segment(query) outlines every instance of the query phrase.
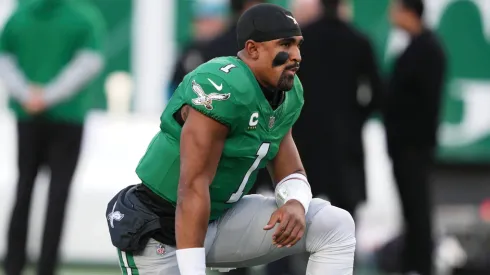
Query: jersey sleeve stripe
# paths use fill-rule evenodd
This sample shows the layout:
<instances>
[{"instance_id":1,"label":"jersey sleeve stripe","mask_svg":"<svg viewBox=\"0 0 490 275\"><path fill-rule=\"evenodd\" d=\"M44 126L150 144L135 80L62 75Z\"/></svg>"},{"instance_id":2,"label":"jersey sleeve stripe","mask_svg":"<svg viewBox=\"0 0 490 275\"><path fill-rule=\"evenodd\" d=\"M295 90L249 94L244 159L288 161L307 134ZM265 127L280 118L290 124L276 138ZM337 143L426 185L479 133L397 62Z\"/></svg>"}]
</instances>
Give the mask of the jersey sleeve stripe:
<instances>
[{"instance_id":1,"label":"jersey sleeve stripe","mask_svg":"<svg viewBox=\"0 0 490 275\"><path fill-rule=\"evenodd\" d=\"M205 111L198 108L195 108L195 106L189 105L187 106L189 106L193 108L193 109L210 118L222 124L230 129L232 128L232 125L224 120L217 116L212 113L205 112Z\"/></svg>"}]
</instances>

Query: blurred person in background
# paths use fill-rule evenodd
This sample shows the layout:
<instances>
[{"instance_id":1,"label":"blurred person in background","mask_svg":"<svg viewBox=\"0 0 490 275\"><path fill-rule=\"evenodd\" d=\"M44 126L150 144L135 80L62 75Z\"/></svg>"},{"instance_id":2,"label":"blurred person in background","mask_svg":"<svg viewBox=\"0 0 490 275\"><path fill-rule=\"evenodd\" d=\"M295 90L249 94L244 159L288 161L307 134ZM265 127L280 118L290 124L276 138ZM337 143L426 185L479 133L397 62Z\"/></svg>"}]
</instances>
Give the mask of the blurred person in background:
<instances>
[{"instance_id":1,"label":"blurred person in background","mask_svg":"<svg viewBox=\"0 0 490 275\"><path fill-rule=\"evenodd\" d=\"M94 6L84 3L76 3L62 0L36 0L20 6L7 21L0 38L0 77L4 80L11 99L11 106L17 119L18 165L18 180L15 200L7 240L7 252L4 268L6 275L20 275L26 261L26 242L32 193L36 176L40 168L44 165L50 168L51 178L46 219L37 274L44 275L55 274L67 200L73 175L75 171L81 144L85 115L91 107L91 95L87 85L103 68L102 44L103 34L103 24L101 16Z\"/></svg>"},{"instance_id":2,"label":"blurred person in background","mask_svg":"<svg viewBox=\"0 0 490 275\"><path fill-rule=\"evenodd\" d=\"M295 12L296 19L300 25L305 26L317 20L323 13L323 9L322 4L320 0L290 0L290 4Z\"/></svg>"},{"instance_id":3,"label":"blurred person in background","mask_svg":"<svg viewBox=\"0 0 490 275\"><path fill-rule=\"evenodd\" d=\"M312 188L314 196L326 195L332 204L347 210L354 218L356 207L366 199L364 160L364 152L362 140L362 128L373 111L378 110L382 95L382 85L372 46L367 37L355 29L348 21L350 17L348 2L344 0L322 0L324 13L319 19L303 28L305 40L308 36L308 43L303 44L302 51L304 58L299 73L305 90L318 92L305 94L305 106L301 116L295 126L293 133L309 176L315 179Z\"/></svg>"},{"instance_id":4,"label":"blurred person in background","mask_svg":"<svg viewBox=\"0 0 490 275\"><path fill-rule=\"evenodd\" d=\"M192 25L193 35L193 39L198 42L206 42L214 38L223 32L226 26L226 22L227 4L228 0L193 0L192 3L193 16Z\"/></svg>"},{"instance_id":5,"label":"blurred person in background","mask_svg":"<svg viewBox=\"0 0 490 275\"><path fill-rule=\"evenodd\" d=\"M192 3L192 38L187 44L183 46L173 68L173 73L170 79L167 92L168 97L172 95L174 91L187 73L191 72L194 69L201 64L205 62L202 52L203 50L203 46L221 34L226 24L225 16L226 10L226 6L223 1L201 0L197 0Z\"/></svg>"},{"instance_id":6,"label":"blurred person in background","mask_svg":"<svg viewBox=\"0 0 490 275\"><path fill-rule=\"evenodd\" d=\"M439 121L440 102L443 89L446 67L446 57L438 38L430 31L426 27L423 22L424 5L422 0L393 0L391 8L391 20L394 25L408 33L411 39L409 45L396 60L389 82L384 114L388 151L392 161L394 175L399 191L405 222L405 232L403 236L402 271L425 275L432 274L433 265L432 214L430 183L430 173L436 145L436 137Z\"/></svg>"},{"instance_id":7,"label":"blurred person in background","mask_svg":"<svg viewBox=\"0 0 490 275\"><path fill-rule=\"evenodd\" d=\"M225 31L212 39L204 41L200 40L193 41L186 49L176 62L173 75L171 79L171 91L173 92L180 82L183 80L184 76L202 64L216 57L225 56L236 56L239 50L236 40L236 26L239 16L246 10L254 5L265 2L265 0L229 0L229 5L231 13L229 20L229 25Z\"/></svg>"}]
</instances>

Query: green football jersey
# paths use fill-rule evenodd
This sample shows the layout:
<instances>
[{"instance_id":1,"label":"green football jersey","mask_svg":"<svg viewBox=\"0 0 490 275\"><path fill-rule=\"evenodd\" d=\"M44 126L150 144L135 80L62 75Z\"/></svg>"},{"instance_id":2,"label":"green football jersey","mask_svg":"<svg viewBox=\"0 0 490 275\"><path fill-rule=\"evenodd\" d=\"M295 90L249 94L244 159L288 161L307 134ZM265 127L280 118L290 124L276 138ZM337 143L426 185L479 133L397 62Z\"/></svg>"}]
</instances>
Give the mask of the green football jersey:
<instances>
[{"instance_id":1,"label":"green football jersey","mask_svg":"<svg viewBox=\"0 0 490 275\"><path fill-rule=\"evenodd\" d=\"M283 103L275 111L271 107L253 73L245 63L236 57L220 57L203 64L187 75L174 93L161 117L160 130L153 139L136 170L141 181L154 192L175 205L177 201L177 194L180 171L180 139L182 127L173 116L183 105L187 105L229 127L229 131L213 182L209 187L211 203L210 219L214 220L218 218L245 194L249 192L255 182L258 170L265 167L267 163L276 156L282 139L291 128L299 116L304 102L302 85L296 76L293 89L287 92Z\"/></svg>"}]
</instances>

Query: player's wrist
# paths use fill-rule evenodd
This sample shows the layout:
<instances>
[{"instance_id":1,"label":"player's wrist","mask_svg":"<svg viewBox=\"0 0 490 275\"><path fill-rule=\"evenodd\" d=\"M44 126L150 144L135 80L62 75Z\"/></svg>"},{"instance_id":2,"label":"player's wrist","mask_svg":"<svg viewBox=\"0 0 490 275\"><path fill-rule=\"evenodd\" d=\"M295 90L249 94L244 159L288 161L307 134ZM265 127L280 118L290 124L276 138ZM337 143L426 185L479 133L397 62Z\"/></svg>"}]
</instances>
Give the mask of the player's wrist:
<instances>
[{"instance_id":1,"label":"player's wrist","mask_svg":"<svg viewBox=\"0 0 490 275\"><path fill-rule=\"evenodd\" d=\"M312 194L310 186L306 177L303 174L295 173L286 177L278 183L275 189L275 194L276 202L279 207L293 200L298 201L303 207L306 215L308 211L309 205L312 199Z\"/></svg>"},{"instance_id":2,"label":"player's wrist","mask_svg":"<svg viewBox=\"0 0 490 275\"><path fill-rule=\"evenodd\" d=\"M289 200L284 204L286 205L290 205L294 206L301 207L306 214L306 210L303 204L303 203L296 199L291 199Z\"/></svg>"},{"instance_id":3,"label":"player's wrist","mask_svg":"<svg viewBox=\"0 0 490 275\"><path fill-rule=\"evenodd\" d=\"M179 268L181 275L206 275L205 248L200 247L198 248L192 248L180 249L176 250L176 254Z\"/></svg>"}]
</instances>

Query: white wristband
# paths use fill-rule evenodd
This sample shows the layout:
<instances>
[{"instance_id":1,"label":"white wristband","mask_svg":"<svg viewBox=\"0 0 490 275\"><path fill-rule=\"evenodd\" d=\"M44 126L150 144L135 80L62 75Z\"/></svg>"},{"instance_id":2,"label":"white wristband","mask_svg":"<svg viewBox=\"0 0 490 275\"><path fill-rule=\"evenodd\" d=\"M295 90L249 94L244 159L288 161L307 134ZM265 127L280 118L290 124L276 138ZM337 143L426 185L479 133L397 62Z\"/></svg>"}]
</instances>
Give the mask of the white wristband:
<instances>
[{"instance_id":1,"label":"white wristband","mask_svg":"<svg viewBox=\"0 0 490 275\"><path fill-rule=\"evenodd\" d=\"M179 268L181 275L206 275L206 265L205 260L206 256L204 248L188 248L186 249L180 249L176 250L176 254Z\"/></svg>"},{"instance_id":2,"label":"white wristband","mask_svg":"<svg viewBox=\"0 0 490 275\"><path fill-rule=\"evenodd\" d=\"M305 215L308 211L309 205L312 199L312 195L311 188L306 177L303 174L295 173L288 176L282 180L278 183L275 189L275 196L278 207L280 207L288 201L293 199L299 201L303 206L305 210Z\"/></svg>"}]
</instances>

